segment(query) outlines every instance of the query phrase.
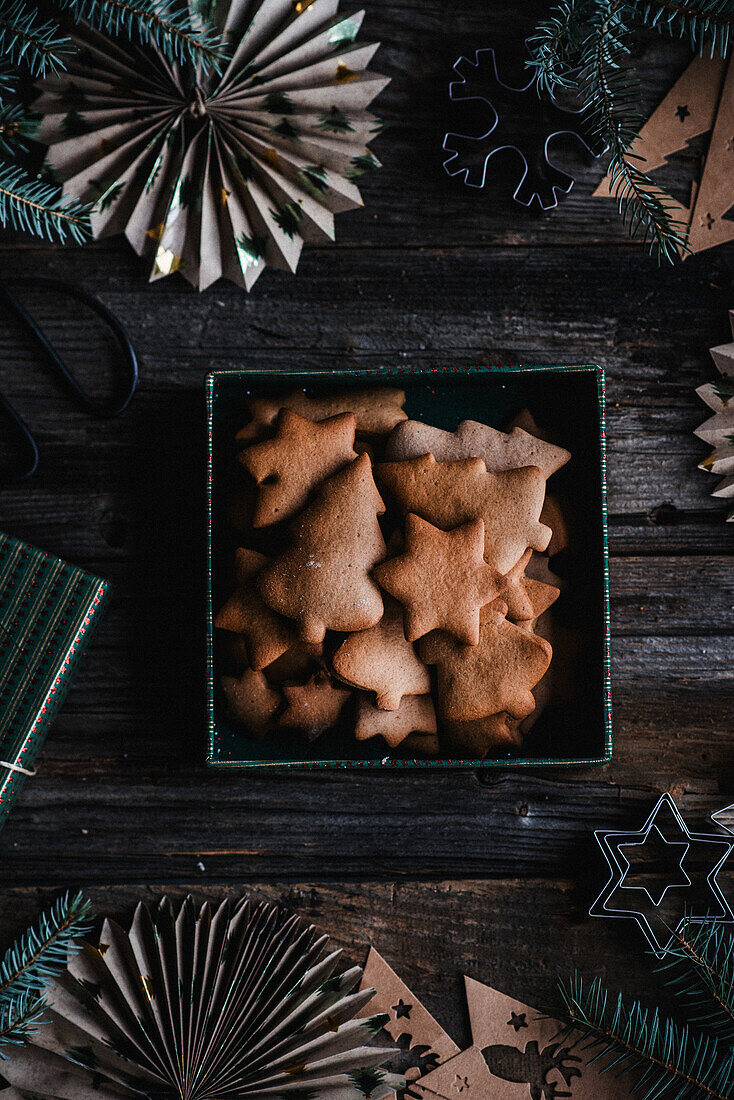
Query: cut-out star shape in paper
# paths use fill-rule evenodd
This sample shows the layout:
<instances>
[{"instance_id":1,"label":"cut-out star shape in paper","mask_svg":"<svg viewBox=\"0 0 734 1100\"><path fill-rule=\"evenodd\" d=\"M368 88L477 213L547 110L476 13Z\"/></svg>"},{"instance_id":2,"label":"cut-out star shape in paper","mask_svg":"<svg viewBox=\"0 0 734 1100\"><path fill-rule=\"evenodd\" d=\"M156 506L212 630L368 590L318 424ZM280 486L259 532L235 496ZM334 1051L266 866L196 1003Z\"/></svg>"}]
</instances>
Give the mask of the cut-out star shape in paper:
<instances>
[{"instance_id":1,"label":"cut-out star shape in paper","mask_svg":"<svg viewBox=\"0 0 734 1100\"><path fill-rule=\"evenodd\" d=\"M512 1026L516 1033L523 1028L528 1028L526 1013L517 1013L511 1010L511 1018L507 1022L508 1026Z\"/></svg>"},{"instance_id":2,"label":"cut-out star shape in paper","mask_svg":"<svg viewBox=\"0 0 734 1100\"><path fill-rule=\"evenodd\" d=\"M409 1019L412 1007L412 1005L407 1005L401 997L393 1007L396 1019L400 1019L402 1018Z\"/></svg>"},{"instance_id":3,"label":"cut-out star shape in paper","mask_svg":"<svg viewBox=\"0 0 734 1100\"><path fill-rule=\"evenodd\" d=\"M589 911L591 915L635 920L655 953L661 956L672 940L671 929L679 929L684 920L703 922L714 919L734 924L734 914L717 881L718 874L734 847L734 838L714 833L694 833L689 830L671 796L665 792L661 797L642 828L636 831L596 830L595 835L609 866L610 878ZM665 854L665 878L643 879L638 858L648 856L647 846L658 855ZM663 866L660 860L651 865L655 871ZM636 882L630 881L633 864Z\"/></svg>"}]
</instances>

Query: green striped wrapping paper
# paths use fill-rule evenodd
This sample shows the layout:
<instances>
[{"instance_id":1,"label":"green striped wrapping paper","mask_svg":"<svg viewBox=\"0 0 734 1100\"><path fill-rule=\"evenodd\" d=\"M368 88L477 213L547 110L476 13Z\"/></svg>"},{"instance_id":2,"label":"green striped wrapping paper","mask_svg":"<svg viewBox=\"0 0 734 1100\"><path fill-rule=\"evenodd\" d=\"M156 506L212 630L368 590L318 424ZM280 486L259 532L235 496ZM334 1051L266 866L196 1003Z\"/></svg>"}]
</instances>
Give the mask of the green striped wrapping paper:
<instances>
[{"instance_id":1,"label":"green striped wrapping paper","mask_svg":"<svg viewBox=\"0 0 734 1100\"><path fill-rule=\"evenodd\" d=\"M107 582L0 532L0 829L4 823L17 793L28 774L33 774L33 764L40 747L64 699L77 665L109 594Z\"/></svg>"}]
</instances>

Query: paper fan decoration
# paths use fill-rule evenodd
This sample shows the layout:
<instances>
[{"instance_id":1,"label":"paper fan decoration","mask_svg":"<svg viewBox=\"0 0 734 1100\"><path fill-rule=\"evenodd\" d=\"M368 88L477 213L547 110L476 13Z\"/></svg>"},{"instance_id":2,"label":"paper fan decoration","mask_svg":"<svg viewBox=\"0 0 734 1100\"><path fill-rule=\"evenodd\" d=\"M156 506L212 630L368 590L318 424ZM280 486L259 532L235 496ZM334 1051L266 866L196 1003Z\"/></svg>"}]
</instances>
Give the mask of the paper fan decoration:
<instances>
[{"instance_id":1,"label":"paper fan decoration","mask_svg":"<svg viewBox=\"0 0 734 1100\"><path fill-rule=\"evenodd\" d=\"M714 415L696 429L695 434L714 449L699 465L700 469L724 476L712 493L714 497L734 498L734 342L709 349L713 359L722 376L721 380L701 386L696 391L705 403L714 411ZM734 507L727 516L727 522L734 522ZM730 313L730 322L734 336L734 309Z\"/></svg>"},{"instance_id":2,"label":"paper fan decoration","mask_svg":"<svg viewBox=\"0 0 734 1100\"><path fill-rule=\"evenodd\" d=\"M141 1095L159 1100L266 1100L377 1100L404 1086L404 1079L378 1068L394 1051L368 1044L386 1023L385 1015L356 1019L375 990L358 991L362 970L336 971L340 952L327 950L328 937L278 905L266 902L253 907L247 898L215 907L205 904L198 913L190 897L176 911L166 898L153 911L139 903L129 933L112 921L105 921L97 948L86 945L70 964L63 978L49 987L44 1023L33 1034L28 1045L14 1049L0 1068L0 1090L10 1088L9 1096L100 1100Z\"/></svg>"},{"instance_id":3,"label":"paper fan decoration","mask_svg":"<svg viewBox=\"0 0 734 1100\"><path fill-rule=\"evenodd\" d=\"M82 25L73 29L78 51L70 60L66 72L43 80L34 108L42 117L36 137L49 146L47 165L68 196L96 202L91 231L96 238L124 232L136 252L152 258L151 281L178 270L200 291L223 275L249 290L266 266L295 271L304 241L321 243L334 240L334 214L364 205L354 179L379 163L366 145L380 124L365 108L389 80L366 69L379 45L354 43L365 12L337 15L338 0L211 0L205 5L229 49L221 73L196 71L190 64L172 65L158 52L112 41ZM203 6L188 0L198 16Z\"/></svg>"}]
</instances>

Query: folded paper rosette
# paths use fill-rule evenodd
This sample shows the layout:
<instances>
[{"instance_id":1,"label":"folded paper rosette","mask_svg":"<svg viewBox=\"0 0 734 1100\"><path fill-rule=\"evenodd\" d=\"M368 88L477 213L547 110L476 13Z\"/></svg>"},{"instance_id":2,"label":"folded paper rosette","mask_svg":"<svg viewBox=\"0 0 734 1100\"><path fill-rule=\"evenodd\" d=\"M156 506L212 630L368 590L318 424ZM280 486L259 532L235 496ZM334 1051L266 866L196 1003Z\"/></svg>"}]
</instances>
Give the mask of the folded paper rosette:
<instances>
[{"instance_id":1,"label":"folded paper rosette","mask_svg":"<svg viewBox=\"0 0 734 1100\"><path fill-rule=\"evenodd\" d=\"M34 108L42 117L36 137L49 146L47 168L68 196L97 203L91 219L95 238L124 232L137 253L152 258L152 281L177 270L201 291L223 275L249 290L266 266L295 271L304 241L323 243L334 240L334 214L364 205L354 179L378 163L366 145L380 124L365 108L389 80L366 69L379 45L354 43L365 12L338 15L338 0L208 0L202 5L189 0L194 20L206 17L221 33L228 56L218 71L171 64L158 50L119 43L78 24L71 35L78 47L65 72L43 79Z\"/></svg>"},{"instance_id":2,"label":"folded paper rosette","mask_svg":"<svg viewBox=\"0 0 734 1100\"><path fill-rule=\"evenodd\" d=\"M97 946L85 945L61 979L49 986L45 1017L27 1045L12 1049L0 1070L0 1087L9 1088L8 1099L29 1095L46 1100L104 1100L140 1096L162 1100L222 1100L226 1097L259 1100L379 1100L404 1087L405 1078L379 1068L394 1051L369 1044L387 1020L384 1014L354 1019L374 995L374 990L359 990L361 968L337 971L340 952L328 950L328 937L280 905L267 902L252 905L247 897L197 909L190 896L177 909L165 898L153 909L139 903L129 931L107 919Z\"/></svg>"}]
</instances>

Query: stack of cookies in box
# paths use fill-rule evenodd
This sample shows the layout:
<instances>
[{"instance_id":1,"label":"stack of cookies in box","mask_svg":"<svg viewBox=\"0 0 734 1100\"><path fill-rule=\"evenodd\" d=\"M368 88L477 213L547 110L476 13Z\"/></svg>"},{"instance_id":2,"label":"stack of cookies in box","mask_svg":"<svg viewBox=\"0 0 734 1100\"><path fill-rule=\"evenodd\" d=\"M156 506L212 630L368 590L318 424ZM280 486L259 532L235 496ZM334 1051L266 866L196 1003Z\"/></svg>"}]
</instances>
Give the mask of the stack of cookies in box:
<instances>
[{"instance_id":1,"label":"stack of cookies in box","mask_svg":"<svg viewBox=\"0 0 734 1100\"><path fill-rule=\"evenodd\" d=\"M418 754L480 759L516 748L544 706L555 699L562 679L551 665L557 629L551 609L560 593L560 583L550 570L548 553L563 549L567 539L562 510L546 490L546 481L571 458L569 452L541 438L527 412L504 432L474 421L463 421L452 433L406 417L403 392L386 386L310 397L300 390L275 399L251 398L249 422L238 434L239 459L246 481L229 514L239 537L230 595L215 617L229 671L221 680L231 717L253 737L262 738L280 729L297 730L310 741L333 729L360 741L379 738L393 754L408 757Z\"/></svg>"}]
</instances>

